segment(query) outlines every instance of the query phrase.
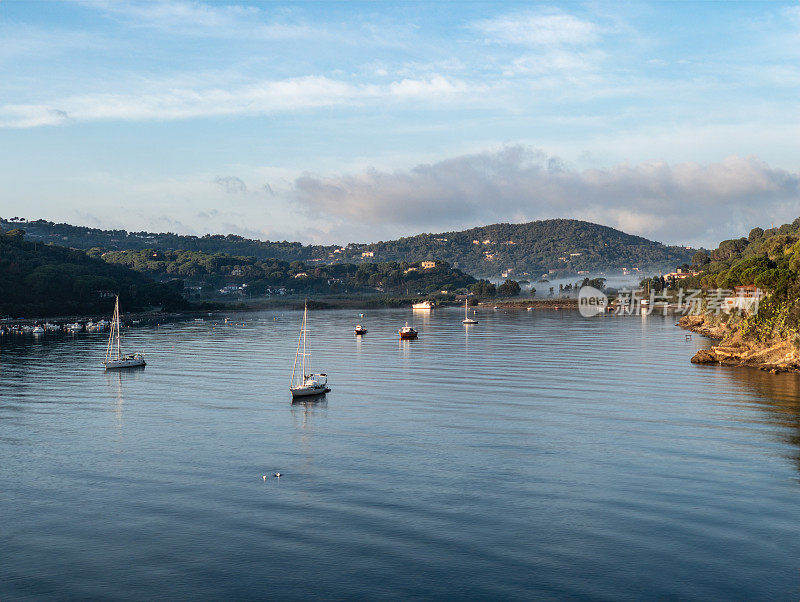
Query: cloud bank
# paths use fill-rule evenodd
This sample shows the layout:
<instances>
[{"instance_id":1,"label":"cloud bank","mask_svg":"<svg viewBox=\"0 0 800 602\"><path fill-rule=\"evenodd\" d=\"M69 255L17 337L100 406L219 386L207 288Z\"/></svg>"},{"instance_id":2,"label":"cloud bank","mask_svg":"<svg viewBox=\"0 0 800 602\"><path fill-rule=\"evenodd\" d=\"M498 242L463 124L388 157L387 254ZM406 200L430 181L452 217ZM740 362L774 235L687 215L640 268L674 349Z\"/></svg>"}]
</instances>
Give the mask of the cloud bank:
<instances>
[{"instance_id":1,"label":"cloud bank","mask_svg":"<svg viewBox=\"0 0 800 602\"><path fill-rule=\"evenodd\" d=\"M370 169L358 174L323 177L307 174L296 179L291 192L294 201L313 215L324 215L349 233L367 225L371 233L390 236L408 232L409 228L428 230L459 228L502 221L516 222L557 217L585 219L673 244L715 245L723 238L745 234L755 225L767 226L793 220L800 215L800 173L773 168L756 158L733 156L711 164L650 162L635 165L621 164L605 169L571 169L558 158L525 146L509 146L498 151L460 156L402 171L387 172Z\"/></svg>"}]
</instances>

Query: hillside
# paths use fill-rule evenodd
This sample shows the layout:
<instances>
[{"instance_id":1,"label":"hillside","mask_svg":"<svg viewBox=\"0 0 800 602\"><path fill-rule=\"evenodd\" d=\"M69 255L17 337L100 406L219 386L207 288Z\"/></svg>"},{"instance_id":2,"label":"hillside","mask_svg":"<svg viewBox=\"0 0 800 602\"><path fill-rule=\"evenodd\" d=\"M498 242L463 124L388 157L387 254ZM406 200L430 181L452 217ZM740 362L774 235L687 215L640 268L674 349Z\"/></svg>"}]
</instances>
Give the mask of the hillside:
<instances>
[{"instance_id":1,"label":"hillside","mask_svg":"<svg viewBox=\"0 0 800 602\"><path fill-rule=\"evenodd\" d=\"M633 271L637 268L642 272L667 271L690 260L694 250L681 247L669 246L608 227L578 220L552 219L519 224L495 224L462 231L420 235L375 243L351 243L345 246L304 245L297 242L260 241L233 235L184 236L170 233L129 232L122 230L104 230L43 221L22 222L29 238L84 249L98 248L112 251L154 249L164 251L184 250L287 261L303 261L315 264L439 260L476 277L497 277L510 270L518 277L537 278L547 273L574 274L581 272L617 272L626 268ZM13 228L21 224L12 217L12 221L0 220L0 227Z\"/></svg>"},{"instance_id":2,"label":"hillside","mask_svg":"<svg viewBox=\"0 0 800 602\"><path fill-rule=\"evenodd\" d=\"M159 279L180 278L200 296L214 296L221 290L237 296L259 296L267 294L359 294L428 295L445 290L452 292L465 289L477 283L474 278L452 268L445 262L436 262L436 266L424 266L419 263L395 262L366 262L361 264L343 263L320 265L310 265L297 261L290 263L275 259L264 260L248 257L187 251L160 251L152 249L140 251L110 251L102 254L102 258L107 262L126 266Z\"/></svg>"},{"instance_id":3,"label":"hillside","mask_svg":"<svg viewBox=\"0 0 800 602\"><path fill-rule=\"evenodd\" d=\"M694 251L683 247L672 247L608 227L578 220L552 219L519 224L503 223L469 229L464 231L420 235L366 246L378 259L391 260L401 257L413 262L428 258L442 258L460 269L477 276L492 277L512 269L515 276L530 276L536 278L549 272L571 274L583 271L602 272L629 270L653 271L672 270L674 266L689 261Z\"/></svg>"},{"instance_id":4,"label":"hillside","mask_svg":"<svg viewBox=\"0 0 800 602\"><path fill-rule=\"evenodd\" d=\"M126 267L111 264L88 256L84 251L26 241L23 229L14 229L6 233L0 230L0 315L11 315L17 317L29 317L102 313L111 313L116 292L120 294L122 306L127 311L143 310L155 306L167 309L183 308L188 304L181 294L182 284L157 283L143 275Z\"/></svg>"},{"instance_id":5,"label":"hillside","mask_svg":"<svg viewBox=\"0 0 800 602\"><path fill-rule=\"evenodd\" d=\"M687 319L686 327L701 332L713 331L723 338L720 344L708 350L701 350L692 361L699 363L715 363L756 366L775 371L800 370L800 230L800 217L792 223L769 229L754 228L746 238L726 240L709 253L698 252L693 259L693 269L701 271L697 275L679 282L684 289L698 288L731 290L738 286L754 285L767 293L766 298L759 303L757 313L745 316L719 314L710 311L690 324Z\"/></svg>"}]
</instances>

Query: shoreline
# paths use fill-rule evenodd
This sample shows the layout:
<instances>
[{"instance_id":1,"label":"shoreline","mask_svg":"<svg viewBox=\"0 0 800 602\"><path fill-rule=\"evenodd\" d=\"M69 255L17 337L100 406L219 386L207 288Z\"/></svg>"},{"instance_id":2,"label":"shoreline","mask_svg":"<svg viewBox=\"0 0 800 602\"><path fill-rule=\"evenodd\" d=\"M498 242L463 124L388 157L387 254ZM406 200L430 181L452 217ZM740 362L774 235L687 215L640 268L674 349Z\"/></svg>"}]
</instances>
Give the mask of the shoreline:
<instances>
[{"instance_id":1,"label":"shoreline","mask_svg":"<svg viewBox=\"0 0 800 602\"><path fill-rule=\"evenodd\" d=\"M232 312L255 312L279 309L302 310L305 298L293 298L291 299L260 299L250 303L244 302L232 303L227 306L216 306L212 308L190 309L174 312L153 311L124 313L124 322L139 320L150 323L156 322L177 321L183 318L191 319ZM412 299L372 298L334 298L328 299L308 299L308 306L313 309L356 309L411 308ZM499 301L482 301L471 307L490 308L494 307L516 309L578 309L577 299L560 298L552 299L533 299L515 299ZM94 313L57 315L0 319L0 325L27 325L31 326L47 322L62 324L109 319L110 315ZM446 302L436 307L463 307L463 302Z\"/></svg>"},{"instance_id":2,"label":"shoreline","mask_svg":"<svg viewBox=\"0 0 800 602\"><path fill-rule=\"evenodd\" d=\"M712 348L698 350L690 360L693 364L756 368L775 374L785 372L800 373L800 354L790 340L774 339L762 342L743 338L737 329L738 323L734 325L717 321L710 316L701 315L699 316L685 316L680 319L677 325L684 329L718 341Z\"/></svg>"}]
</instances>

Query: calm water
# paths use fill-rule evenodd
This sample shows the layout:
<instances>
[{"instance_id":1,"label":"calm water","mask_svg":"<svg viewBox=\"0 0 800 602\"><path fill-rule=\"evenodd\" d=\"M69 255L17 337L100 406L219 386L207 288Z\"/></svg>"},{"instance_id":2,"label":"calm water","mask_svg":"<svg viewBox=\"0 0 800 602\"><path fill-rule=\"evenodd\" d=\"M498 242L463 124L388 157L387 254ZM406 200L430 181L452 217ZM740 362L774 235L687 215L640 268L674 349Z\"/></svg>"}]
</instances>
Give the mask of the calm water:
<instances>
[{"instance_id":1,"label":"calm water","mask_svg":"<svg viewBox=\"0 0 800 602\"><path fill-rule=\"evenodd\" d=\"M438 310L428 315L394 310L369 312L363 321L351 311L313 312L311 342L316 367L329 372L333 391L319 404L291 405L288 387L300 317L296 311L239 315L236 326L194 322L126 332L129 350L145 350L150 365L142 372L107 374L98 366L106 350L104 334L1 343L0 371L0 599L67 598L161 599L288 598L564 598L797 599L800 594L800 382L796 376L691 365L688 358L707 340L686 341L671 317L583 319L575 312L480 311L478 326L463 327L460 310ZM420 340L400 343L395 330L408 318L420 328ZM362 341L351 335L357 320L370 329ZM260 479L279 470L283 479Z\"/></svg>"}]
</instances>

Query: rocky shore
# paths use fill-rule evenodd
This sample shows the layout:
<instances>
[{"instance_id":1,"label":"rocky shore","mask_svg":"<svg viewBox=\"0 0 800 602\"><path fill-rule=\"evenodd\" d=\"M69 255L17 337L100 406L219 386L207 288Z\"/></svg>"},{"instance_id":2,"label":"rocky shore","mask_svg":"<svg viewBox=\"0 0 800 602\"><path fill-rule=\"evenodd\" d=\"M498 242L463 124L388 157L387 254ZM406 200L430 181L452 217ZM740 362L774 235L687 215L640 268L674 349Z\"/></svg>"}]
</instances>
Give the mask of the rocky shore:
<instances>
[{"instance_id":1,"label":"rocky shore","mask_svg":"<svg viewBox=\"0 0 800 602\"><path fill-rule=\"evenodd\" d=\"M683 316L677 324L683 328L710 338L720 340L719 344L707 349L701 349L691 359L691 363L754 367L771 373L788 372L800 372L800 353L791 341L783 339L775 339L767 341L759 341L744 339L736 327L737 323L732 324L723 322L714 316Z\"/></svg>"}]
</instances>

